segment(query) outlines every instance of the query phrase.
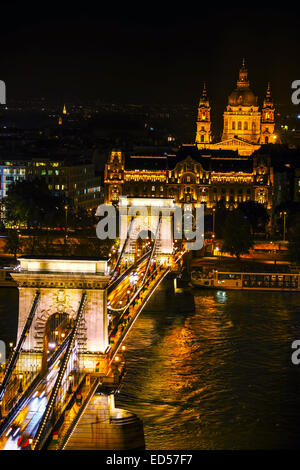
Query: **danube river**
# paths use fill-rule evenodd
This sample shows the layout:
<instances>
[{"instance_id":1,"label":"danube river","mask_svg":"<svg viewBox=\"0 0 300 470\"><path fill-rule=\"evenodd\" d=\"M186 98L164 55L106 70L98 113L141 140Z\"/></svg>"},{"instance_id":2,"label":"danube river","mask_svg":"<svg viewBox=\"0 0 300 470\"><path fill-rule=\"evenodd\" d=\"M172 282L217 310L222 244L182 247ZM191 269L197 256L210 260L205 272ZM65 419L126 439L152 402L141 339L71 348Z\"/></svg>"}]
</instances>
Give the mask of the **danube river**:
<instances>
[{"instance_id":1,"label":"danube river","mask_svg":"<svg viewBox=\"0 0 300 470\"><path fill-rule=\"evenodd\" d=\"M173 294L172 281L166 281L137 320L126 339L126 352L127 372L116 400L116 405L135 412L144 422L146 449L271 449L300 447L300 367L291 364L291 344L294 339L300 339L300 294L244 292L198 291ZM1 288L0 293L0 338L9 341L15 338L18 296L16 289Z\"/></svg>"}]
</instances>

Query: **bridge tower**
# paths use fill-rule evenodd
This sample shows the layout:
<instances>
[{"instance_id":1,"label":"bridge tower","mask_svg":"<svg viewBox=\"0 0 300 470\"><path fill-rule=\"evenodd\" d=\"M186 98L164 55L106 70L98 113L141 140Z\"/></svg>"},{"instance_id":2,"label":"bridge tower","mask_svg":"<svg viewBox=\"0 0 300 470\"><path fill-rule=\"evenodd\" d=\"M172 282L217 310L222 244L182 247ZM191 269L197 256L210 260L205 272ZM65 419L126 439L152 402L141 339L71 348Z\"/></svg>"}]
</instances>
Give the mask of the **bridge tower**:
<instances>
[{"instance_id":1,"label":"bridge tower","mask_svg":"<svg viewBox=\"0 0 300 470\"><path fill-rule=\"evenodd\" d=\"M120 219L120 246L122 247L129 231L130 242L127 249L124 254L124 262L134 262L134 256L136 249L136 242L139 236L143 233L143 238L147 233L151 234L152 239L157 238L156 247L157 260L162 264L169 265L173 250L173 220L174 204L173 199L167 198L139 198L121 197L119 205ZM131 226L130 222L133 215L135 217ZM161 213L161 222L159 225L159 217Z\"/></svg>"},{"instance_id":2,"label":"bridge tower","mask_svg":"<svg viewBox=\"0 0 300 470\"><path fill-rule=\"evenodd\" d=\"M18 285L19 295L19 308L17 344L20 338L37 293L39 293L39 298L31 326L24 342L19 362L19 370L28 371L33 367L37 370L41 370L46 329L52 316L66 315L71 321L75 319L83 294L86 293L86 299L83 317L80 327L79 345L80 357L80 368L87 372L101 372L101 367L105 365L104 353L108 346L107 303L107 295L106 288L110 278L107 274L107 261L94 258L63 258L25 256L20 258L20 272L13 273L12 276Z\"/></svg>"}]
</instances>

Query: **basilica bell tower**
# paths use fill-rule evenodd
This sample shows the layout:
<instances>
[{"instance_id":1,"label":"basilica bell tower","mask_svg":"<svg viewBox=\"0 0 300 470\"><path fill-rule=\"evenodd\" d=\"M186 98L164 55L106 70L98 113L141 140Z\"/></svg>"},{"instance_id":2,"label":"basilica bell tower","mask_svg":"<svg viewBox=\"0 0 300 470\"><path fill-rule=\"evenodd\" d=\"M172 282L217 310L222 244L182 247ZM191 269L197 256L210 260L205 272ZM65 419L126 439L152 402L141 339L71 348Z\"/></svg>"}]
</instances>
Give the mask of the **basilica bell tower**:
<instances>
[{"instance_id":1,"label":"basilica bell tower","mask_svg":"<svg viewBox=\"0 0 300 470\"><path fill-rule=\"evenodd\" d=\"M271 98L270 82L268 85L265 100L264 98L263 106L261 112L261 138L260 143L262 144L275 143L276 137L274 133L275 127L275 109L272 97Z\"/></svg>"},{"instance_id":2,"label":"basilica bell tower","mask_svg":"<svg viewBox=\"0 0 300 470\"><path fill-rule=\"evenodd\" d=\"M210 111L211 109L209 101L206 90L206 85L204 84L202 95L200 99L198 110L197 126L196 137L196 143L199 144L198 147L205 146L205 144L210 144L212 139L211 136L211 122Z\"/></svg>"}]
</instances>

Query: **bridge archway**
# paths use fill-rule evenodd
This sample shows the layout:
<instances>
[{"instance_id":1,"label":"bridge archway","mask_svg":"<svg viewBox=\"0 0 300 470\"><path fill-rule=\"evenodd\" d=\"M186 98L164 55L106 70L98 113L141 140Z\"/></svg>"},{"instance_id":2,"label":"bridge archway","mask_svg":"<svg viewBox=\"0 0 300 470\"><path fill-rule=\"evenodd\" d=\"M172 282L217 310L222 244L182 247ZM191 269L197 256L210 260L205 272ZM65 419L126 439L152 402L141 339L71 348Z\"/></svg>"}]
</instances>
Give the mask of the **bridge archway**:
<instances>
[{"instance_id":1,"label":"bridge archway","mask_svg":"<svg viewBox=\"0 0 300 470\"><path fill-rule=\"evenodd\" d=\"M74 324L74 320L71 314L67 314L66 312L57 312L50 315L45 323L44 330L43 357L42 362L42 367L44 371L47 366L47 361L50 355L61 345L72 329Z\"/></svg>"},{"instance_id":2,"label":"bridge archway","mask_svg":"<svg viewBox=\"0 0 300 470\"><path fill-rule=\"evenodd\" d=\"M140 237L140 234L146 234L150 232L154 240L160 216L161 214L161 222L157 238L157 245L156 252L158 256L162 258L167 257L173 253L173 218L174 204L173 199L167 198L133 198L121 197L119 209L120 213L120 247L125 242L132 217L134 218L132 222L129 237L131 243L128 243L128 248L125 254L132 256L135 250L135 240Z\"/></svg>"}]
</instances>

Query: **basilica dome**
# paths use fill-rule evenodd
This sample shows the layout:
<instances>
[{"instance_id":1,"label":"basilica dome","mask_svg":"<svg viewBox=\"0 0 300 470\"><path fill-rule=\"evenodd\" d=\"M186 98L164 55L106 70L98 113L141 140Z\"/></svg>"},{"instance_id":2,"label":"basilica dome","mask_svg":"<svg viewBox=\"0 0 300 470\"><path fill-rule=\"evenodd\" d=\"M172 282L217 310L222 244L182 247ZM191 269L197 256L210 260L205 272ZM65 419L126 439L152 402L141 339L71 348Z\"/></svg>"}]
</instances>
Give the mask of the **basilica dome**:
<instances>
[{"instance_id":1,"label":"basilica dome","mask_svg":"<svg viewBox=\"0 0 300 470\"><path fill-rule=\"evenodd\" d=\"M228 100L228 105L235 106L257 106L257 98L254 94L250 88L242 88L238 87L229 95Z\"/></svg>"}]
</instances>

